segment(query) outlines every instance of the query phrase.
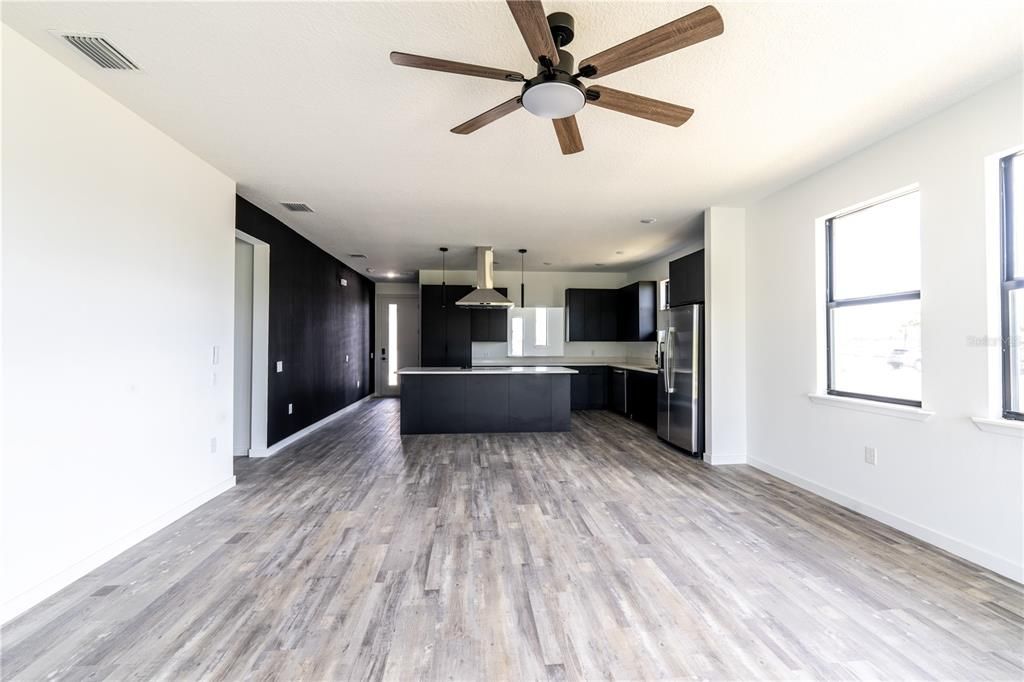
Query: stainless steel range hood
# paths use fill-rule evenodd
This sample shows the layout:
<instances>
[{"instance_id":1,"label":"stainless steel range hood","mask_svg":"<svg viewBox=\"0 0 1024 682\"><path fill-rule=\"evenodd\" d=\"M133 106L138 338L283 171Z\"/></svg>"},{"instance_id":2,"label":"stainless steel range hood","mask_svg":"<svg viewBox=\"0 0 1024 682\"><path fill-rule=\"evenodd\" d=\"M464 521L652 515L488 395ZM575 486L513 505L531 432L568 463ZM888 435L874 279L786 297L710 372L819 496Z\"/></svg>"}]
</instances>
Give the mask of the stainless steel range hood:
<instances>
[{"instance_id":1,"label":"stainless steel range hood","mask_svg":"<svg viewBox=\"0 0 1024 682\"><path fill-rule=\"evenodd\" d=\"M493 252L491 247L477 247L477 288L455 303L459 307L484 309L505 308L512 308L515 304L506 297L502 295L493 288Z\"/></svg>"}]
</instances>

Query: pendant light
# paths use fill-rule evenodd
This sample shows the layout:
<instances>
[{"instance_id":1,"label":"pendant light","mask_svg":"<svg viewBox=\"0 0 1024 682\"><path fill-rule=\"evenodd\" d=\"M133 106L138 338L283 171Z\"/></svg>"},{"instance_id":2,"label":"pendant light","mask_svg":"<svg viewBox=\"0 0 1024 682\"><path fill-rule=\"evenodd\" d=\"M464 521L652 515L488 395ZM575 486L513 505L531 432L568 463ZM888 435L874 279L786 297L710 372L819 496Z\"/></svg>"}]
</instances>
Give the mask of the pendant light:
<instances>
[{"instance_id":1,"label":"pendant light","mask_svg":"<svg viewBox=\"0 0 1024 682\"><path fill-rule=\"evenodd\" d=\"M525 255L528 251L522 248L518 250L521 256L521 307L525 308Z\"/></svg>"},{"instance_id":2,"label":"pendant light","mask_svg":"<svg viewBox=\"0 0 1024 682\"><path fill-rule=\"evenodd\" d=\"M441 252L442 260L442 308L446 308L446 279L445 254L449 251L448 247L440 247L439 251Z\"/></svg>"}]
</instances>

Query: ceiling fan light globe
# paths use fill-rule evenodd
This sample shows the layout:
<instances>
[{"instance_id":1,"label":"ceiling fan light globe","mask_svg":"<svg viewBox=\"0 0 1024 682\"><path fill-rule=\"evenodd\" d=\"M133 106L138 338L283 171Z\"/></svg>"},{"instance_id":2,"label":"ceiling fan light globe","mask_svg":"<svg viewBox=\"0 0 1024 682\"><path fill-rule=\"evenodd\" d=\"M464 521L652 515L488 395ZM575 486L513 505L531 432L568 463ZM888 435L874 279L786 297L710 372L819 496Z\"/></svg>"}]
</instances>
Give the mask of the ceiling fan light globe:
<instances>
[{"instance_id":1,"label":"ceiling fan light globe","mask_svg":"<svg viewBox=\"0 0 1024 682\"><path fill-rule=\"evenodd\" d=\"M522 105L529 112L539 117L551 119L565 118L573 115L582 109L586 101L586 96L580 88L569 83L558 81L548 81L531 86L522 94Z\"/></svg>"}]
</instances>

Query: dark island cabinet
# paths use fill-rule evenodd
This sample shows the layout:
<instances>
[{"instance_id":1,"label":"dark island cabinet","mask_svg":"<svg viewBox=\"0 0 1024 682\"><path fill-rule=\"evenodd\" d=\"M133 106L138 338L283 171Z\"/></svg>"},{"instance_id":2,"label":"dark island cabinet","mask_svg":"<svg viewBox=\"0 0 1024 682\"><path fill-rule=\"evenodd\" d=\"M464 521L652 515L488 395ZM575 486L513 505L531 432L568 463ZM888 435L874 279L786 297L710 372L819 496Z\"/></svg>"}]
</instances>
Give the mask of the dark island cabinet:
<instances>
[{"instance_id":1,"label":"dark island cabinet","mask_svg":"<svg viewBox=\"0 0 1024 682\"><path fill-rule=\"evenodd\" d=\"M619 289L565 289L566 341L652 341L656 339L656 282L636 282Z\"/></svg>"},{"instance_id":2,"label":"dark island cabinet","mask_svg":"<svg viewBox=\"0 0 1024 682\"><path fill-rule=\"evenodd\" d=\"M703 249L670 262L669 269L670 274L668 304L672 307L704 302L705 294L705 278L704 251Z\"/></svg>"},{"instance_id":3,"label":"dark island cabinet","mask_svg":"<svg viewBox=\"0 0 1024 682\"><path fill-rule=\"evenodd\" d=\"M452 285L422 285L421 290L421 365L429 367L463 367L471 365L471 318L469 309L457 307L454 303L470 292L473 287Z\"/></svg>"}]
</instances>

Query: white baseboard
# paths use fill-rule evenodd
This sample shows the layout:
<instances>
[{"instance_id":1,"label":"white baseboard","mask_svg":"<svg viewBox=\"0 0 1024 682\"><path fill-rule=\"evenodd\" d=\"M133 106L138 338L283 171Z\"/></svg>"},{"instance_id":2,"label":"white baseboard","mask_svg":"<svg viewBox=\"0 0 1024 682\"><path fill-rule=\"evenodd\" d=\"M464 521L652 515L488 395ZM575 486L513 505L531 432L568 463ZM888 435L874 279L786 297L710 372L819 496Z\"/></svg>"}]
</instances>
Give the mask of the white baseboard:
<instances>
[{"instance_id":1,"label":"white baseboard","mask_svg":"<svg viewBox=\"0 0 1024 682\"><path fill-rule=\"evenodd\" d=\"M740 464L747 463L747 458L745 453L714 453L706 452L703 457L705 462L714 466L723 465Z\"/></svg>"},{"instance_id":2,"label":"white baseboard","mask_svg":"<svg viewBox=\"0 0 1024 682\"><path fill-rule=\"evenodd\" d=\"M134 529L121 537L84 558L75 562L33 587L4 602L0 609L0 622L5 623L27 610L108 561L127 549L177 520L235 485L235 476L230 476L214 486L186 500L148 522Z\"/></svg>"},{"instance_id":3,"label":"white baseboard","mask_svg":"<svg viewBox=\"0 0 1024 682\"><path fill-rule=\"evenodd\" d=\"M372 394L364 397L356 401L318 421L304 428L269 446L262 452L250 450L250 457L270 457L341 416L347 411L352 409L361 403L374 397Z\"/></svg>"},{"instance_id":4,"label":"white baseboard","mask_svg":"<svg viewBox=\"0 0 1024 682\"><path fill-rule=\"evenodd\" d=\"M1024 582L1024 566L1009 559L993 554L975 546L853 498L820 484L756 459L748 459L749 465L806 490L810 491L835 503L869 517L884 524L906 533L995 572L1018 582Z\"/></svg>"}]
</instances>

